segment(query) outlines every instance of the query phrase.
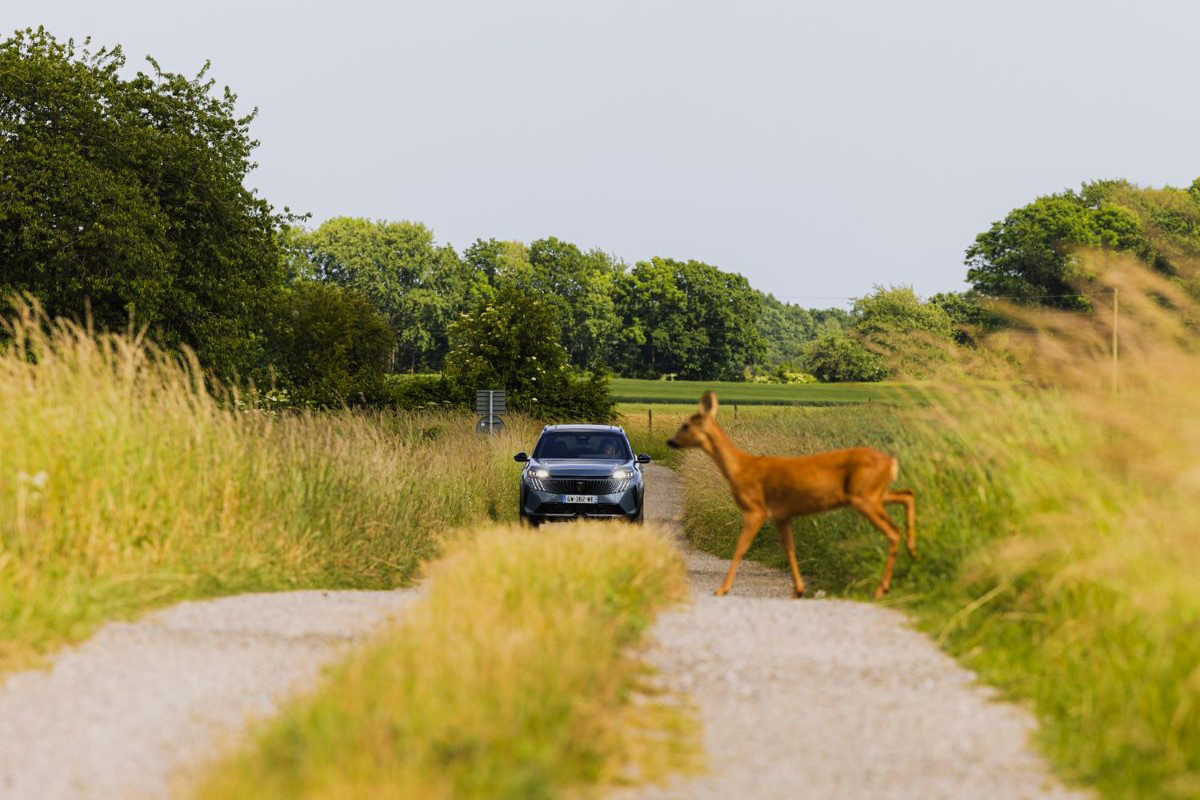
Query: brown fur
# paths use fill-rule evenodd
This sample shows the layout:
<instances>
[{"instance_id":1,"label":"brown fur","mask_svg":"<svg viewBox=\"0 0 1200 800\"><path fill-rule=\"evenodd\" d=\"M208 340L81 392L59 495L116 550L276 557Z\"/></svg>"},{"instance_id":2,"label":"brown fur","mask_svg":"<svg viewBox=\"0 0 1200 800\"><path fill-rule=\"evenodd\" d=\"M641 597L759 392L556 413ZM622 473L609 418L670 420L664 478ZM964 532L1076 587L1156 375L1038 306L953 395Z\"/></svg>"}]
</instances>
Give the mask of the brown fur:
<instances>
[{"instance_id":1,"label":"brown fur","mask_svg":"<svg viewBox=\"0 0 1200 800\"><path fill-rule=\"evenodd\" d=\"M737 567L763 523L769 518L776 523L789 561L797 598L806 590L798 568L790 524L791 518L849 506L863 514L888 539L889 547L881 582L875 594L876 600L888 591L902 535L883 509L886 503L905 505L907 536L903 538L910 555L915 556L915 500L913 490L889 488L898 475L898 459L872 448L858 447L798 457L754 456L738 449L716 422L718 403L713 391L702 395L699 412L688 419L667 443L677 448L700 447L712 458L729 483L736 503L743 512L743 525L726 578L714 594L725 595L732 586Z\"/></svg>"}]
</instances>

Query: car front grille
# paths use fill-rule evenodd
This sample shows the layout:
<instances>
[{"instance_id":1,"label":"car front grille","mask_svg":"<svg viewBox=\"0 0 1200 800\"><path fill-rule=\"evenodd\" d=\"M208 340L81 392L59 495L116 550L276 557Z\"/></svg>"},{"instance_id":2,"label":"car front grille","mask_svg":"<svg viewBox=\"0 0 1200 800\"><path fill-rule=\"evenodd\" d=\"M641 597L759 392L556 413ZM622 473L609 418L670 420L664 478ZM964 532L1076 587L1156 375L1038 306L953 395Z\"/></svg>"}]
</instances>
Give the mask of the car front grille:
<instances>
[{"instance_id":1,"label":"car front grille","mask_svg":"<svg viewBox=\"0 0 1200 800\"><path fill-rule=\"evenodd\" d=\"M576 504L554 503L544 503L537 508L538 515L562 515L601 516L627 516L620 506L613 504Z\"/></svg>"},{"instance_id":2,"label":"car front grille","mask_svg":"<svg viewBox=\"0 0 1200 800\"><path fill-rule=\"evenodd\" d=\"M629 479L620 480L609 478L556 478L540 479L529 477L530 487L538 491L563 494L600 495L616 493L625 491L631 483Z\"/></svg>"}]
</instances>

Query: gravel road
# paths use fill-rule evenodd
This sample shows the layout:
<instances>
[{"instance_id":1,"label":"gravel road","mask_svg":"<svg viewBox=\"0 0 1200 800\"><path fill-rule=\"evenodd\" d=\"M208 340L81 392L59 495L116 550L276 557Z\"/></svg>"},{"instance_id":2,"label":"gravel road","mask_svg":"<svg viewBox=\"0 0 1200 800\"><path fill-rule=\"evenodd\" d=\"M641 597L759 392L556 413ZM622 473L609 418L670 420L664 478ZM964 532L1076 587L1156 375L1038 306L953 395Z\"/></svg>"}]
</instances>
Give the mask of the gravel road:
<instances>
[{"instance_id":1,"label":"gravel road","mask_svg":"<svg viewBox=\"0 0 1200 800\"><path fill-rule=\"evenodd\" d=\"M288 695L312 683L323 665L338 657L347 646L417 599L416 589L390 592L316 591L244 595L199 602L185 602L132 623L109 623L84 644L56 655L50 668L9 674L0 690L0 798L7 800L57 800L61 798L169 798L172 786L192 765L203 763L244 730L247 719L271 715Z\"/></svg>"},{"instance_id":2,"label":"gravel road","mask_svg":"<svg viewBox=\"0 0 1200 800\"><path fill-rule=\"evenodd\" d=\"M729 563L691 548L682 537L680 479L673 471L652 465L648 470L647 516L673 529L688 562L693 598L688 608L662 615L654 630L650 659L659 667L668 686L691 693L700 707L709 773L667 786L616 792L622 800L765 798L940 798L1002 800L1029 798L1082 798L1088 795L1063 789L1027 744L1035 724L1028 712L1001 702L895 611L869 604L836 600L792 599L790 578L783 572L744 560L729 596L713 597Z\"/></svg>"}]
</instances>

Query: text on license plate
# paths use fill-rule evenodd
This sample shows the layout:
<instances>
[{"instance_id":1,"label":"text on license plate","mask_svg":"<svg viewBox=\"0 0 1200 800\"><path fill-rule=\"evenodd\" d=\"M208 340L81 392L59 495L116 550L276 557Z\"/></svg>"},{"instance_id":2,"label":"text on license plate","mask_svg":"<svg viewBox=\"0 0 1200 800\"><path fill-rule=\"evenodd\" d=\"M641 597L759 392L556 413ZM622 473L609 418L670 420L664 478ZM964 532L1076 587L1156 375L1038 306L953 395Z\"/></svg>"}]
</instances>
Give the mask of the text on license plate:
<instances>
[{"instance_id":1,"label":"text on license plate","mask_svg":"<svg viewBox=\"0 0 1200 800\"><path fill-rule=\"evenodd\" d=\"M564 495L563 502L567 504L593 504L597 503L597 495Z\"/></svg>"}]
</instances>

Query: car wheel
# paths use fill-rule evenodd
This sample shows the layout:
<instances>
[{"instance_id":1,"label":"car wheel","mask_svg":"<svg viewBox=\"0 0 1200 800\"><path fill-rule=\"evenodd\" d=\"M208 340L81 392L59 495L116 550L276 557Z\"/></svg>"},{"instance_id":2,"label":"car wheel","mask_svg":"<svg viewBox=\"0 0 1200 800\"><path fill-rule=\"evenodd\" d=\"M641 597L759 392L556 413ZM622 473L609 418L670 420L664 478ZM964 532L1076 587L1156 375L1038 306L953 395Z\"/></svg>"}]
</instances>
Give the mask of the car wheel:
<instances>
[{"instance_id":1,"label":"car wheel","mask_svg":"<svg viewBox=\"0 0 1200 800\"><path fill-rule=\"evenodd\" d=\"M633 524L642 524L644 521L644 495L639 503L636 515L630 519Z\"/></svg>"}]
</instances>

